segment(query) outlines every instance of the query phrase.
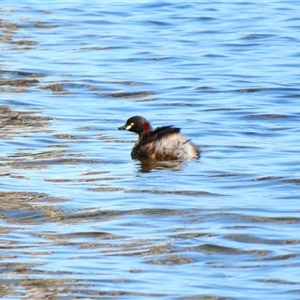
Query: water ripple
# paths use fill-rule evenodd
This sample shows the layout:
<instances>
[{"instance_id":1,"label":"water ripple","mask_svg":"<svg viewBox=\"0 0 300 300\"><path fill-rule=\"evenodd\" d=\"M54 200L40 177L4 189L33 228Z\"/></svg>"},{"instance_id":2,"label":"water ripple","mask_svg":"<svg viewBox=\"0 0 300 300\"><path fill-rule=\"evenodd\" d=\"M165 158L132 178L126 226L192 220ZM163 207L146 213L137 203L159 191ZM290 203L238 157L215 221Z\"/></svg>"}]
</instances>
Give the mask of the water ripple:
<instances>
[{"instance_id":1,"label":"water ripple","mask_svg":"<svg viewBox=\"0 0 300 300\"><path fill-rule=\"evenodd\" d=\"M0 253L2 274L0 296L8 299L119 298L218 299L259 299L264 298L299 299L299 239L297 235L300 222L298 200L300 179L298 130L299 66L299 39L295 33L299 26L299 5L294 1L260 2L132 2L118 1L112 6L104 2L75 2L70 5L56 1L50 7L42 2L24 0L20 6L4 1L1 8L0 37L1 64L0 79L1 173ZM144 115L155 126L173 125L180 127L183 134L202 148L200 161L149 162L132 160L130 154L136 135L120 133L115 129L131 115Z\"/></svg>"}]
</instances>

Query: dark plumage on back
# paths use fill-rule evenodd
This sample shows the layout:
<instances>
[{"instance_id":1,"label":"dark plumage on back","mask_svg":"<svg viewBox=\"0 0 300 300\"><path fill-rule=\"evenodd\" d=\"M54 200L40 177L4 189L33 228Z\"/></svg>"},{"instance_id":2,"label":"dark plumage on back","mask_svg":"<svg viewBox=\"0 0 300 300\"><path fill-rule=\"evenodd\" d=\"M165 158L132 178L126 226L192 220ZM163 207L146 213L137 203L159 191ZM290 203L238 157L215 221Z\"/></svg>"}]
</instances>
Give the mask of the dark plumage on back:
<instances>
[{"instance_id":1,"label":"dark plumage on back","mask_svg":"<svg viewBox=\"0 0 300 300\"><path fill-rule=\"evenodd\" d=\"M171 125L172 126L165 126L159 127L145 135L143 139L141 141L142 144L149 143L154 141L158 141L167 136L168 135L178 133L180 132L180 128L176 128Z\"/></svg>"}]
</instances>

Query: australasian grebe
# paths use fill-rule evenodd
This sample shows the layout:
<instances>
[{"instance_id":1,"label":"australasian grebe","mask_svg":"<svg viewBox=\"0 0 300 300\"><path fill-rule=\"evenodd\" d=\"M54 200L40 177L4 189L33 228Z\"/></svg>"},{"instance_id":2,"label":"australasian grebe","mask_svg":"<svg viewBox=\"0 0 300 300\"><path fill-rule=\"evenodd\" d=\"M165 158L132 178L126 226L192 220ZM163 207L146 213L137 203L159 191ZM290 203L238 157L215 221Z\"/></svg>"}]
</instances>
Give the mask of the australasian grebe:
<instances>
[{"instance_id":1,"label":"australasian grebe","mask_svg":"<svg viewBox=\"0 0 300 300\"><path fill-rule=\"evenodd\" d=\"M124 125L118 128L118 130L128 130L136 133L140 136L132 149L131 157L139 159L148 158L158 161L177 160L191 159L200 157L200 153L196 146L195 146L187 139L180 134L180 128L168 126L159 127L153 131L149 121L148 122L144 117L138 116L133 116L128 119Z\"/></svg>"}]
</instances>

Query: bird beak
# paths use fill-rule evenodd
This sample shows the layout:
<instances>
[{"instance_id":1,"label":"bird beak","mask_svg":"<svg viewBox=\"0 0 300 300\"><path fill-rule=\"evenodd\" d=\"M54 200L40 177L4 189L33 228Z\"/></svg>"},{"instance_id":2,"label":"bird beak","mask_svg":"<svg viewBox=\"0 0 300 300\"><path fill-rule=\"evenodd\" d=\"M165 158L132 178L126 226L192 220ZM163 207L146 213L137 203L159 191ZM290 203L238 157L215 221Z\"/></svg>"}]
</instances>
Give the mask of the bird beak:
<instances>
[{"instance_id":1,"label":"bird beak","mask_svg":"<svg viewBox=\"0 0 300 300\"><path fill-rule=\"evenodd\" d=\"M117 128L119 130L130 130L131 128L134 124L132 123L126 126L126 124Z\"/></svg>"},{"instance_id":2,"label":"bird beak","mask_svg":"<svg viewBox=\"0 0 300 300\"><path fill-rule=\"evenodd\" d=\"M127 127L129 126L124 125L117 128L119 130L127 130Z\"/></svg>"}]
</instances>

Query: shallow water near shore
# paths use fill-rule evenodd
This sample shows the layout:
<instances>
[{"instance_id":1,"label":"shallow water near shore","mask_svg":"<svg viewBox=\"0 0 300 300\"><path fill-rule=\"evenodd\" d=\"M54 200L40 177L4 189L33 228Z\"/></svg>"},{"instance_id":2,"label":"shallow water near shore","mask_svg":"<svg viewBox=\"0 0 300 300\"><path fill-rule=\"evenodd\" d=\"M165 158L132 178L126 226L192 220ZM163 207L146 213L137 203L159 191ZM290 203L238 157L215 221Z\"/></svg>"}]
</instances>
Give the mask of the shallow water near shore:
<instances>
[{"instance_id":1,"label":"shallow water near shore","mask_svg":"<svg viewBox=\"0 0 300 300\"><path fill-rule=\"evenodd\" d=\"M136 3L117 1L112 5L105 1L75 2L53 1L50 7L45 1L3 1L1 8L0 69L1 202L0 297L7 299L242 299L300 299L299 231L300 227L299 106L300 91L299 84L299 6L295 1L182 3L147 1ZM200 160L163 163L144 163L130 158L130 151L137 137L133 133L116 130L132 115L142 115L151 121L153 126L175 125L201 149Z\"/></svg>"}]
</instances>

